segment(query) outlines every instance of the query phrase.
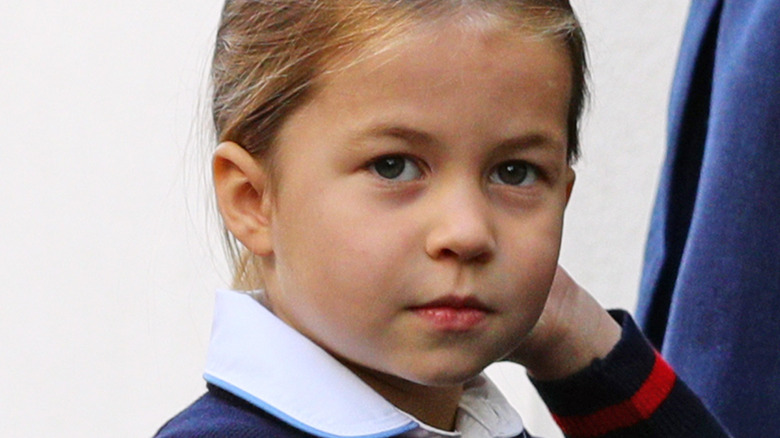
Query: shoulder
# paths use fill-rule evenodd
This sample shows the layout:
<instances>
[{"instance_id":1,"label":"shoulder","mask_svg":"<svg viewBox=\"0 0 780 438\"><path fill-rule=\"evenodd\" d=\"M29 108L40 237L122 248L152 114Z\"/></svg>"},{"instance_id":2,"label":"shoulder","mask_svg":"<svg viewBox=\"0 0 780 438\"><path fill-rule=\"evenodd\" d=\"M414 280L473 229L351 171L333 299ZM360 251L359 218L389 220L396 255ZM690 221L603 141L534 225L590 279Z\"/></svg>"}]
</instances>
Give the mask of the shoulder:
<instances>
[{"instance_id":1,"label":"shoulder","mask_svg":"<svg viewBox=\"0 0 780 438\"><path fill-rule=\"evenodd\" d=\"M229 437L233 438L264 437L270 438L277 437L310 438L311 436L294 428L239 398L216 387L209 385L208 392L202 396L192 404L161 427L154 437L158 438L216 438Z\"/></svg>"}]
</instances>

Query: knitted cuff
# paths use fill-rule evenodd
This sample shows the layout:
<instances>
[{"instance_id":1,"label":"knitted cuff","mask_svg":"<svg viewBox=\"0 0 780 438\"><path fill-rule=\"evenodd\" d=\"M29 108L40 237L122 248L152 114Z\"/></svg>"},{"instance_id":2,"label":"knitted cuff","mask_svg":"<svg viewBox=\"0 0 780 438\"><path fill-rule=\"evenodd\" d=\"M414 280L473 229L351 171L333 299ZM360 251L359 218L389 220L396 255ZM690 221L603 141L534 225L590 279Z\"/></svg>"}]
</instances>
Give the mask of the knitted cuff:
<instances>
[{"instance_id":1,"label":"knitted cuff","mask_svg":"<svg viewBox=\"0 0 780 438\"><path fill-rule=\"evenodd\" d=\"M531 380L550 410L555 420L567 436L573 438L684 437L727 437L725 433L694 394L679 380L673 370L649 344L628 314L622 311L609 311L622 328L622 335L619 342L606 358L596 360L587 368L565 379L550 381Z\"/></svg>"}]
</instances>

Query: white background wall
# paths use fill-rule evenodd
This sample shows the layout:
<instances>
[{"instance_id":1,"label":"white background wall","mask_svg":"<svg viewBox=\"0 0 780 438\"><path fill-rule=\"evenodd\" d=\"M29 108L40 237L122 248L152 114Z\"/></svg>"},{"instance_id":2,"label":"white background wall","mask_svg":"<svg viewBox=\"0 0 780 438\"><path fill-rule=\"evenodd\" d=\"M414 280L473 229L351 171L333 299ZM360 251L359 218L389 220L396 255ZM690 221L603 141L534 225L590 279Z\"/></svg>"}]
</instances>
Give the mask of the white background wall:
<instances>
[{"instance_id":1,"label":"white background wall","mask_svg":"<svg viewBox=\"0 0 780 438\"><path fill-rule=\"evenodd\" d=\"M118 2L33 0L25 2L6 2L0 9L0 397L0 437L150 436L162 422L195 398L205 388L200 376L208 338L213 290L229 281L203 184L204 163L197 111L221 2L184 0ZM575 193L568 212L562 260L575 277L609 307L633 308L649 213L664 145L665 113L669 86L687 5L677 0L580 0L575 2L589 37L593 70L594 102L587 119ZM516 366L492 369L537 435L558 437L538 403Z\"/></svg>"}]
</instances>

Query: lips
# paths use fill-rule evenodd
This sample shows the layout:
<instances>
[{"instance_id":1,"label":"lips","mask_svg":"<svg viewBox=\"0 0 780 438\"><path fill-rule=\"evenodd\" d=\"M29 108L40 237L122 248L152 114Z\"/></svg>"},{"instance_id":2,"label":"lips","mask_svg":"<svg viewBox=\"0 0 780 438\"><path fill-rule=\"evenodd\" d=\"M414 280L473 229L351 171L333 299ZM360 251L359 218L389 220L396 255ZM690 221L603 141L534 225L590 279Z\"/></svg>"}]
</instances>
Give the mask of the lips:
<instances>
[{"instance_id":1,"label":"lips","mask_svg":"<svg viewBox=\"0 0 780 438\"><path fill-rule=\"evenodd\" d=\"M491 310L477 299L473 297L464 297L448 296L417 306L410 308L414 313L437 330L457 332L462 332L472 330L482 323Z\"/></svg>"}]
</instances>

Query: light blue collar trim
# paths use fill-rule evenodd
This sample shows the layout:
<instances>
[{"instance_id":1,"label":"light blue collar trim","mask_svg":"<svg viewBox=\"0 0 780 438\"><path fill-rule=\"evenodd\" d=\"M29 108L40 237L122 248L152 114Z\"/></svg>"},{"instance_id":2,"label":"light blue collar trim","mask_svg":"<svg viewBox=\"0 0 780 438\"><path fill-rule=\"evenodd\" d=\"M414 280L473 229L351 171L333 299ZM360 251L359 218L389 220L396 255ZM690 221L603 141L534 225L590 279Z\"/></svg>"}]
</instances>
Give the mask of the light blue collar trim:
<instances>
[{"instance_id":1,"label":"light blue collar trim","mask_svg":"<svg viewBox=\"0 0 780 438\"><path fill-rule=\"evenodd\" d=\"M204 377L207 381L241 398L299 429L319 437L336 438L354 437L381 438L394 436L417 429L435 432L429 436L456 436L460 435L436 430L419 422L411 416L392 405L324 350L280 320L251 296L241 292L224 290L217 292L214 321ZM490 383L479 377L480 385L475 391L490 398L489 403L481 400L464 408L466 424L480 425L493 436L517 436L523 431L522 421ZM473 436L461 429L466 437ZM486 417L479 412L490 412Z\"/></svg>"},{"instance_id":2,"label":"light blue collar trim","mask_svg":"<svg viewBox=\"0 0 780 438\"><path fill-rule=\"evenodd\" d=\"M208 382L245 400L298 429L305 432L319 437L330 438L358 437L363 438L382 438L396 436L403 433L418 428L416 424L409 422L396 430L389 430L383 431L370 435L363 434L359 435L348 435L332 434L306 423L302 422L298 418L293 417L247 392L215 377L206 373L204 376Z\"/></svg>"}]
</instances>

